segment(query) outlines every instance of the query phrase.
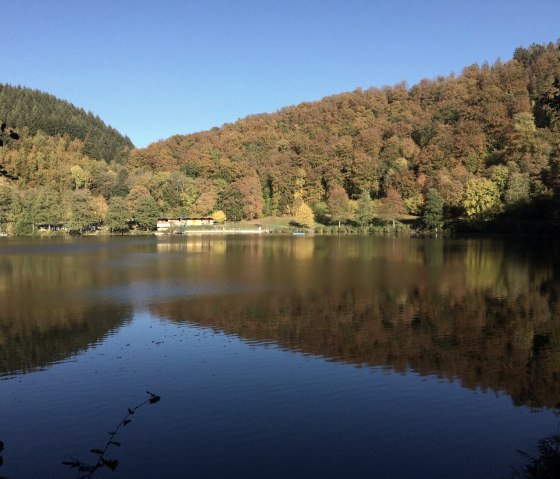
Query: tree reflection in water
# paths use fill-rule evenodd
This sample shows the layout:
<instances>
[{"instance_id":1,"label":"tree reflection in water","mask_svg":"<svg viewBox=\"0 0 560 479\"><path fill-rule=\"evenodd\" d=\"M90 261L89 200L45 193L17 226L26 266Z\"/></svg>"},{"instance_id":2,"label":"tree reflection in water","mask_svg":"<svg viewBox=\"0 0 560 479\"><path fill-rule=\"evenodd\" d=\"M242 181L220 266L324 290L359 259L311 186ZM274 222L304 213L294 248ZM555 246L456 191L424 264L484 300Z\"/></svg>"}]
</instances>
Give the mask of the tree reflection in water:
<instances>
[{"instance_id":1,"label":"tree reflection in water","mask_svg":"<svg viewBox=\"0 0 560 479\"><path fill-rule=\"evenodd\" d=\"M131 240L111 249L98 242L94 253L66 251L66 245L51 244L62 252L20 254L15 251L0 255L0 374L33 371L71 356L99 342L141 310L163 320L202 326L253 342L273 343L280 348L359 366L386 366L392 371L433 375L462 383L463 387L507 393L514 404L537 408L556 408L560 397L560 265L557 248L542 245L537 248L491 241L452 241L357 238L304 238L299 241L274 237L219 240L201 238L193 240L164 239L138 245ZM542 443L544 453L559 444L554 442ZM90 246L88 242L69 242L71 246Z\"/></svg>"}]
</instances>

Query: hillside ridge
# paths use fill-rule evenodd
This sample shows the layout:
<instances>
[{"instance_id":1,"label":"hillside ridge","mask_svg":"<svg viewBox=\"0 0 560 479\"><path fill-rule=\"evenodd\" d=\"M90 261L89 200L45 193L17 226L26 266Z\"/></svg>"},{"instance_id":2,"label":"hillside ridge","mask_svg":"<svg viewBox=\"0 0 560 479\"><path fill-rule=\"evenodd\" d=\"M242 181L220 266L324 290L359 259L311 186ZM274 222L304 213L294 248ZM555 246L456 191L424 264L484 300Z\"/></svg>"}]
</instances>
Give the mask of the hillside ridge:
<instances>
[{"instance_id":1,"label":"hillside ridge","mask_svg":"<svg viewBox=\"0 0 560 479\"><path fill-rule=\"evenodd\" d=\"M58 136L67 135L71 139L80 139L84 144L84 151L90 158L99 160L125 162L129 152L134 146L129 138L106 124L97 116L53 95L35 89L5 84L0 84L0 119L12 127L20 129L26 128L31 136L41 132L49 136Z\"/></svg>"}]
</instances>

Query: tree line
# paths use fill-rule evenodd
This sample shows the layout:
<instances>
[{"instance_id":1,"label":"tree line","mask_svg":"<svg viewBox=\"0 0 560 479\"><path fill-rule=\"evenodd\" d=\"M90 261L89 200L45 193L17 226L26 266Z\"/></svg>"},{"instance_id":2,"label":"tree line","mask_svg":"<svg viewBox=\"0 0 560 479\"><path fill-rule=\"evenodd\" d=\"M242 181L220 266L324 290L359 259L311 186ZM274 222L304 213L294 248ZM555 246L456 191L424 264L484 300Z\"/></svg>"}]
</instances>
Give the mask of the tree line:
<instances>
[{"instance_id":1,"label":"tree line","mask_svg":"<svg viewBox=\"0 0 560 479\"><path fill-rule=\"evenodd\" d=\"M560 226L560 115L559 110L560 42L517 49L510 61L468 66L460 74L421 81L410 88L405 84L349 92L282 109L276 113L255 115L205 132L168 138L141 149L131 149L130 141L109 128L97 138L101 120L51 96L18 87L0 86L0 118L18 129L21 139L3 146L0 163L19 180L15 182L0 180L0 229L18 233L32 232L37 224L65 224L80 232L95 223L108 222L115 230L127 228L124 216L148 229L154 227L157 216L206 216L221 210L230 221L288 215L305 227L319 223L339 225L350 222L367 228L374 220L394 225L407 214L421 218L425 228L438 229L460 221L474 224L509 218L520 220L539 218L549 226Z\"/></svg>"}]
</instances>

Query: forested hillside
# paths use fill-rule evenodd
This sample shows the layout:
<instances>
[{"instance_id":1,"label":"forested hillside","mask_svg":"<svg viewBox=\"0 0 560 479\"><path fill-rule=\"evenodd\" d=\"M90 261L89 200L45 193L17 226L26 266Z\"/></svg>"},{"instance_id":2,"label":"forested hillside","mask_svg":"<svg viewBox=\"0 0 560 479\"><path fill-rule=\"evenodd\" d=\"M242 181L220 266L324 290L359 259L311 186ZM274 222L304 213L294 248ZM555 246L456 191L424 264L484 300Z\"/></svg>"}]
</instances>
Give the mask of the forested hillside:
<instances>
[{"instance_id":1,"label":"forested hillside","mask_svg":"<svg viewBox=\"0 0 560 479\"><path fill-rule=\"evenodd\" d=\"M108 126L98 117L53 96L33 89L0 84L0 119L10 126L17 129L26 128L31 136L41 132L49 136L67 135L71 139L78 139L82 141L84 154L93 159L109 161L125 162L133 145L129 138L122 135L112 127Z\"/></svg>"},{"instance_id":2,"label":"forested hillside","mask_svg":"<svg viewBox=\"0 0 560 479\"><path fill-rule=\"evenodd\" d=\"M131 152L129 166L160 176L169 171L189 192L188 201L155 196L164 209L173 209L181 204L191 212L205 214L217 208L222 209L232 218L293 213L301 200L312 207L317 215L335 220L367 221L372 209L386 218L406 212L417 215L435 214L431 225L439 225L438 208L443 207L444 219L459 217L486 219L505 211L510 212L531 202L551 199L559 184L560 125L551 100L558 94L557 80L560 76L560 43L517 49L511 61L466 67L461 74L422 81L410 88L404 84L378 89L358 90L287 108L273 114L255 115L207 132L171 138Z\"/></svg>"},{"instance_id":3,"label":"forested hillside","mask_svg":"<svg viewBox=\"0 0 560 479\"><path fill-rule=\"evenodd\" d=\"M78 233L93 224L106 224L113 231L126 231L128 220L135 219L143 228L152 229L158 216L206 216L221 210L229 220L289 215L302 225L351 223L366 228L373 222L394 225L406 215L418 216L426 229L442 228L445 224L488 224L513 219L508 226L560 227L560 42L517 49L510 61L466 67L460 74L423 81L411 87L403 84L334 95L321 100L284 108L276 113L255 115L209 131L183 136L176 136L130 152L131 142L90 114L46 94L19 87L0 86L0 119L18 131L20 139L6 141L0 152L4 176L0 176L0 232L21 234L35 231L37 225L61 225Z\"/></svg>"},{"instance_id":4,"label":"forested hillside","mask_svg":"<svg viewBox=\"0 0 560 479\"><path fill-rule=\"evenodd\" d=\"M37 225L43 224L55 228L63 226L77 232L104 221L107 209L107 200L113 196L126 196L128 189L123 181L127 175L126 162L133 145L129 139L107 125L97 117L51 95L30 89L0 84L0 119L3 125L0 149L0 233L29 234L37 232Z\"/></svg>"}]
</instances>

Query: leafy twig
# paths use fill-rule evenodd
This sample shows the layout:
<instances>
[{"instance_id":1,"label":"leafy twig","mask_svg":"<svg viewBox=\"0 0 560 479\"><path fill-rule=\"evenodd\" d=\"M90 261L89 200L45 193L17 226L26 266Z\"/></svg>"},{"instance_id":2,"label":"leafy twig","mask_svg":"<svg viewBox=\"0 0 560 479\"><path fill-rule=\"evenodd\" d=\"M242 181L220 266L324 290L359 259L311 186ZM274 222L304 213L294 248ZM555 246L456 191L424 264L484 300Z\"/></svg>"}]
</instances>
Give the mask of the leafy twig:
<instances>
[{"instance_id":1,"label":"leafy twig","mask_svg":"<svg viewBox=\"0 0 560 479\"><path fill-rule=\"evenodd\" d=\"M103 467L108 467L111 471L115 471L119 464L119 460L106 457L107 452L111 446L120 446L120 442L116 441L115 438L122 427L126 427L132 420L131 418L139 408L147 404L154 404L160 401L161 397L149 391L145 391L150 397L132 408L128 407L127 414L121 420L115 429L109 432L109 438L104 447L105 448L94 448L89 451L98 456L96 464L87 463L74 458L61 462L65 465L72 469L77 469L78 473L78 479L90 479L96 471Z\"/></svg>"}]
</instances>

